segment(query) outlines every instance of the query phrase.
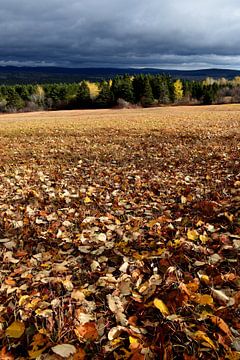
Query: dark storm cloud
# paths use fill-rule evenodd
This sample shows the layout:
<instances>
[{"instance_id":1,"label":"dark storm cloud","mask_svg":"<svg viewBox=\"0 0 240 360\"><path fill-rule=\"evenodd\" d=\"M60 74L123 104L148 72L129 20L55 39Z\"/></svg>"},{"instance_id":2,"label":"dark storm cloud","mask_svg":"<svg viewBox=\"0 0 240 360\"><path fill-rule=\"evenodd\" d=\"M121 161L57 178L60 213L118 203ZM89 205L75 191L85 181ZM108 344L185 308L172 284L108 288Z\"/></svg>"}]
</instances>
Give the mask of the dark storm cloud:
<instances>
[{"instance_id":1,"label":"dark storm cloud","mask_svg":"<svg viewBox=\"0 0 240 360\"><path fill-rule=\"evenodd\" d=\"M43 0L39 1L27 0L1 0L0 9L0 65L9 64L79 66L147 66L181 68L206 67L216 66L240 68L240 49L239 45L240 29L240 6L238 1L234 0L225 1L221 0L203 0L198 3L191 0L148 0L68 0Z\"/></svg>"}]
</instances>

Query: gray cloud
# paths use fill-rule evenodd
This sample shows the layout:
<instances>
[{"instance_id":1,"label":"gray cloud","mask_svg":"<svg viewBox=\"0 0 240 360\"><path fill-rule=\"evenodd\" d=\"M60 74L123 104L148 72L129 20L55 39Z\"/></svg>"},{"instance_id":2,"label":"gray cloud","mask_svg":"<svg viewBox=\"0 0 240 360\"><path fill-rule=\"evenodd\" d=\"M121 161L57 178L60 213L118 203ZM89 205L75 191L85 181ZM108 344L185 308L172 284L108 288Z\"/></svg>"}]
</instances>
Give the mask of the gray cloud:
<instances>
[{"instance_id":1,"label":"gray cloud","mask_svg":"<svg viewBox=\"0 0 240 360\"><path fill-rule=\"evenodd\" d=\"M240 8L238 0L203 0L198 3L191 0L148 0L44 0L39 1L25 0L1 0L0 11L0 65L55 65L76 67L91 66L133 66L137 67L148 66L172 68L193 68L217 66L221 67L240 68L240 49L239 45L240 29Z\"/></svg>"}]
</instances>

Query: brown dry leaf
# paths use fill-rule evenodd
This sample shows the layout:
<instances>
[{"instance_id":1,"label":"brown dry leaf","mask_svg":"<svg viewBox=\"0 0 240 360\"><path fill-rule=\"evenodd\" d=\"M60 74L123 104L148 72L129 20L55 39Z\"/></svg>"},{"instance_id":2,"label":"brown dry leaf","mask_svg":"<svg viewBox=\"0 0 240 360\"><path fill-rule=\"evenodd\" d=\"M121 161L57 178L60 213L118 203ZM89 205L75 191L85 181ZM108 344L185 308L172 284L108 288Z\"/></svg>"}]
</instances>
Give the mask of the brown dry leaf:
<instances>
[{"instance_id":1,"label":"brown dry leaf","mask_svg":"<svg viewBox=\"0 0 240 360\"><path fill-rule=\"evenodd\" d=\"M93 341L97 340L99 336L96 325L94 322L87 322L87 323L77 326L74 331L75 331L75 333L80 340L89 340Z\"/></svg>"},{"instance_id":2,"label":"brown dry leaf","mask_svg":"<svg viewBox=\"0 0 240 360\"><path fill-rule=\"evenodd\" d=\"M14 360L14 356L9 352L7 352L7 347L5 346L1 349L0 354L0 360Z\"/></svg>"},{"instance_id":3,"label":"brown dry leaf","mask_svg":"<svg viewBox=\"0 0 240 360\"><path fill-rule=\"evenodd\" d=\"M74 360L84 360L86 357L86 351L85 353L84 349L80 348L78 348L76 353L74 354L73 359Z\"/></svg>"},{"instance_id":4,"label":"brown dry leaf","mask_svg":"<svg viewBox=\"0 0 240 360\"><path fill-rule=\"evenodd\" d=\"M183 355L183 359L186 360L196 360L196 356L194 355L189 355L185 353Z\"/></svg>"},{"instance_id":5,"label":"brown dry leaf","mask_svg":"<svg viewBox=\"0 0 240 360\"><path fill-rule=\"evenodd\" d=\"M16 257L20 258L26 256L28 254L27 251L23 250L20 250L16 252L15 255Z\"/></svg>"},{"instance_id":6,"label":"brown dry leaf","mask_svg":"<svg viewBox=\"0 0 240 360\"><path fill-rule=\"evenodd\" d=\"M130 359L133 360L143 360L147 358L143 355L145 354L141 354L140 349L138 349L134 351Z\"/></svg>"},{"instance_id":7,"label":"brown dry leaf","mask_svg":"<svg viewBox=\"0 0 240 360\"><path fill-rule=\"evenodd\" d=\"M76 290L78 289L74 290L71 293L71 298L77 301L79 301L79 302L84 300L85 298L85 297L84 293L80 290Z\"/></svg>"},{"instance_id":8,"label":"brown dry leaf","mask_svg":"<svg viewBox=\"0 0 240 360\"><path fill-rule=\"evenodd\" d=\"M46 335L45 337L42 333L38 333L34 335L33 340L31 344L33 346L41 346L43 345L48 341Z\"/></svg>"},{"instance_id":9,"label":"brown dry leaf","mask_svg":"<svg viewBox=\"0 0 240 360\"><path fill-rule=\"evenodd\" d=\"M122 326L126 326L127 324L127 319L125 314L124 313L124 308L121 300L118 296L114 296L110 294L108 295L107 296L108 304L110 309L115 315L116 319Z\"/></svg>"},{"instance_id":10,"label":"brown dry leaf","mask_svg":"<svg viewBox=\"0 0 240 360\"><path fill-rule=\"evenodd\" d=\"M5 332L6 336L13 338L19 339L17 338L19 338L24 334L25 330L25 324L23 322L19 321L15 321L7 328Z\"/></svg>"},{"instance_id":11,"label":"brown dry leaf","mask_svg":"<svg viewBox=\"0 0 240 360\"><path fill-rule=\"evenodd\" d=\"M213 315L209 317L211 318L210 319L214 325L215 325L220 329L228 336L231 338L232 336L232 334L228 326L225 321L221 318L217 316Z\"/></svg>"}]
</instances>

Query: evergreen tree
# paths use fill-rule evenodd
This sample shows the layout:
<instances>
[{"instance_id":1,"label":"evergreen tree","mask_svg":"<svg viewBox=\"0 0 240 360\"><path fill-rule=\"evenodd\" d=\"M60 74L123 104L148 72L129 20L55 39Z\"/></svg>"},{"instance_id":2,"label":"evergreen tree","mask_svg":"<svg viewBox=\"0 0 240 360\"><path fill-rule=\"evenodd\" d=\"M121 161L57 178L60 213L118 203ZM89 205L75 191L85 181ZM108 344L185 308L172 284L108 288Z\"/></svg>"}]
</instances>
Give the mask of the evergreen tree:
<instances>
[{"instance_id":1,"label":"evergreen tree","mask_svg":"<svg viewBox=\"0 0 240 360\"><path fill-rule=\"evenodd\" d=\"M24 102L16 91L14 87L8 87L8 89L6 99L6 104L7 110L12 111L16 111L23 108L25 104Z\"/></svg>"},{"instance_id":2,"label":"evergreen tree","mask_svg":"<svg viewBox=\"0 0 240 360\"><path fill-rule=\"evenodd\" d=\"M133 90L135 103L140 103L141 99L142 95L143 97L144 87L144 75L142 74L138 75L136 75L133 80L132 85L133 83Z\"/></svg>"},{"instance_id":3,"label":"evergreen tree","mask_svg":"<svg viewBox=\"0 0 240 360\"><path fill-rule=\"evenodd\" d=\"M125 77L121 77L117 76L117 77L113 79L111 89L114 97L114 101L117 102L118 99L122 99L128 102L132 103L134 102L133 87L132 81L130 77L127 75L123 76Z\"/></svg>"},{"instance_id":4,"label":"evergreen tree","mask_svg":"<svg viewBox=\"0 0 240 360\"><path fill-rule=\"evenodd\" d=\"M113 105L113 94L112 94L110 86L108 82L105 81L100 84L100 91L98 97L96 98L96 102L97 106L102 107L108 107Z\"/></svg>"},{"instance_id":5,"label":"evergreen tree","mask_svg":"<svg viewBox=\"0 0 240 360\"><path fill-rule=\"evenodd\" d=\"M141 104L145 107L152 105L154 101L154 99L151 86L150 84L149 77L147 76L144 77L143 88L143 92L141 98Z\"/></svg>"},{"instance_id":6,"label":"evergreen tree","mask_svg":"<svg viewBox=\"0 0 240 360\"><path fill-rule=\"evenodd\" d=\"M79 86L79 88L76 97L76 102L78 107L86 108L91 106L92 103L90 95L90 91L88 86L86 82L87 81L82 81Z\"/></svg>"},{"instance_id":7,"label":"evergreen tree","mask_svg":"<svg viewBox=\"0 0 240 360\"><path fill-rule=\"evenodd\" d=\"M163 83L162 79L160 75L155 75L157 76L151 76L149 80L150 80L150 82L154 99L159 100L160 98L163 87Z\"/></svg>"}]
</instances>

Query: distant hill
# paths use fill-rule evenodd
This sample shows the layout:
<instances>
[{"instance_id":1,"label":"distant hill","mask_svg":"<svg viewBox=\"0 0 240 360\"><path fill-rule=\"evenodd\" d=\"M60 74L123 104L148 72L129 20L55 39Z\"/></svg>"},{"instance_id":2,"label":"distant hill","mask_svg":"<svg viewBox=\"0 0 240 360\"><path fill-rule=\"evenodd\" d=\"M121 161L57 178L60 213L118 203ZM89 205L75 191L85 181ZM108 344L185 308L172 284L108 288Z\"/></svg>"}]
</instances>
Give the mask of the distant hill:
<instances>
[{"instance_id":1,"label":"distant hill","mask_svg":"<svg viewBox=\"0 0 240 360\"><path fill-rule=\"evenodd\" d=\"M78 82L84 79L92 81L97 81L111 78L119 74L120 75L128 73L130 75L143 73L144 74L148 73L153 74L169 74L174 78L178 78L192 80L200 80L208 77L219 78L223 77L228 79L232 79L236 76L240 76L240 71L228 69L212 69L190 70L173 70L149 68L135 69L137 68L72 68L50 67L19 67L7 66L5 67L0 67L0 84L18 84L41 83Z\"/></svg>"}]
</instances>

